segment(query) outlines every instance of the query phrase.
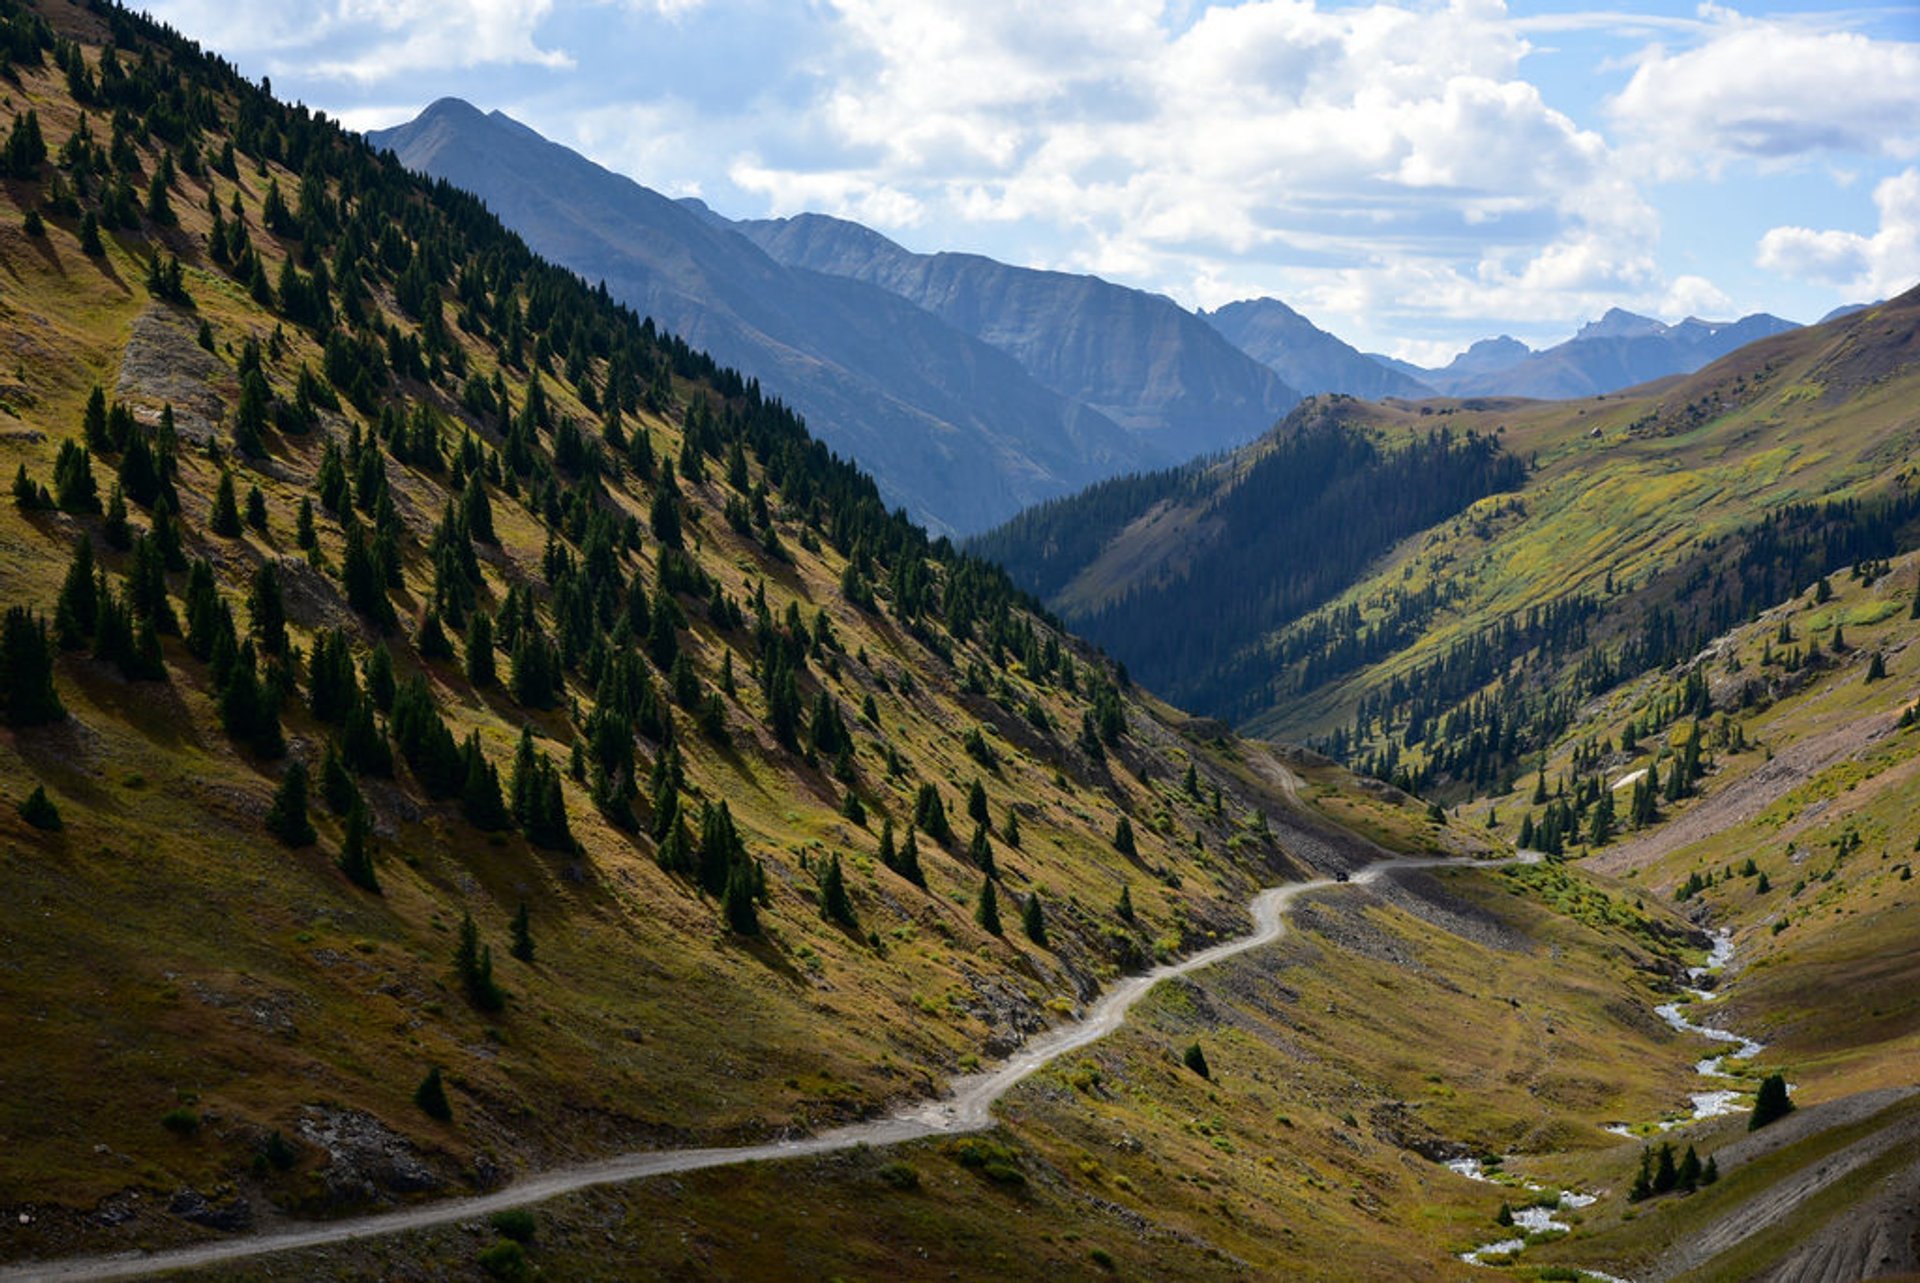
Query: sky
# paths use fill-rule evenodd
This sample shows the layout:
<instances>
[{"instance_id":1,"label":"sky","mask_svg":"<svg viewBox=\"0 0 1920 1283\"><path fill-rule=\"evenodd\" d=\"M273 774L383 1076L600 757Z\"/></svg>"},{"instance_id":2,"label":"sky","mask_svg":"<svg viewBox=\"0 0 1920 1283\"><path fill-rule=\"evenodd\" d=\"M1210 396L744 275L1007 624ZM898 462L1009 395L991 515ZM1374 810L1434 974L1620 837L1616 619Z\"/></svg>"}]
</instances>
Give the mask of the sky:
<instances>
[{"instance_id":1,"label":"sky","mask_svg":"<svg viewBox=\"0 0 1920 1283\"><path fill-rule=\"evenodd\" d=\"M1275 296L1361 348L1437 365L1475 339L1503 333L1544 346L1615 305L1670 321L1766 311L1807 323L1840 304L1884 298L1920 282L1920 4L1755 0L1690 8L1631 0L1417 0L1350 5L1313 0L233 0L156 0L150 11L276 90L361 130L401 123L442 95L498 110L646 185L740 219L817 211L859 220L917 251L964 250L1027 266L1089 272L1208 309L1242 297Z\"/></svg>"}]
</instances>

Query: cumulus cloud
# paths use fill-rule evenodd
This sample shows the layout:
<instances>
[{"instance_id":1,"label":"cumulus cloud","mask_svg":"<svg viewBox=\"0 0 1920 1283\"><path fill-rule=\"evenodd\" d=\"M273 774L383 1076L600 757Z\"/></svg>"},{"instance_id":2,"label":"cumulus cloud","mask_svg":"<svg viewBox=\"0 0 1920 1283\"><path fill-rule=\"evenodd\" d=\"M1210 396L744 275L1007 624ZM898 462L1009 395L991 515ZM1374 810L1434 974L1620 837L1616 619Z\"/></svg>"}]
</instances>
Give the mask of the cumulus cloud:
<instances>
[{"instance_id":1,"label":"cumulus cloud","mask_svg":"<svg viewBox=\"0 0 1920 1283\"><path fill-rule=\"evenodd\" d=\"M1761 267L1788 277L1837 286L1849 299L1885 298L1910 288L1920 276L1920 169L1910 168L1878 184L1874 198L1879 217L1879 229L1870 236L1843 230L1817 230L1793 226L1772 227L1760 240L1756 262Z\"/></svg>"},{"instance_id":2,"label":"cumulus cloud","mask_svg":"<svg viewBox=\"0 0 1920 1283\"><path fill-rule=\"evenodd\" d=\"M1300 265L1290 278L1302 290L1353 300L1359 276L1379 282L1382 260L1413 260L1394 288L1413 290L1423 305L1482 315L1498 299L1537 309L1542 291L1565 316L1570 296L1648 289L1657 223L1644 199L1611 176L1606 142L1549 105L1519 69L1530 48L1497 0L1457 0L1443 7L1323 9L1307 0L1264 0L1207 9L1182 28L1156 0L1062 0L1038 9L1004 2L955 6L942 0L834 0L853 74L840 76L822 118L848 152L829 189L843 203L869 192L911 194L897 204L917 219L934 207L970 222L1034 223L1072 229L1075 248L1054 265L1167 284L1194 280L1197 300L1215 295L1231 261L1255 256ZM737 174L788 213L809 195L808 177L770 157Z\"/></svg>"},{"instance_id":3,"label":"cumulus cloud","mask_svg":"<svg viewBox=\"0 0 1920 1283\"><path fill-rule=\"evenodd\" d=\"M1609 115L1649 168L1665 177L1716 171L1735 160L1781 165L1833 151L1878 154L1902 160L1920 155L1920 43L1873 39L1855 31L1823 30L1793 23L1745 17L1710 5L1703 11L1710 22L1703 40L1677 51L1654 45L1646 51L1628 83L1609 105Z\"/></svg>"},{"instance_id":4,"label":"cumulus cloud","mask_svg":"<svg viewBox=\"0 0 1920 1283\"><path fill-rule=\"evenodd\" d=\"M189 33L219 33L220 48L230 53L274 55L297 50L298 60L279 62L275 69L292 69L307 75L365 85L379 84L410 72L507 64L565 68L574 64L564 51L540 47L535 32L553 10L553 0L333 0L311 5L234 4L212 0L155 0L147 6L153 15Z\"/></svg>"}]
</instances>

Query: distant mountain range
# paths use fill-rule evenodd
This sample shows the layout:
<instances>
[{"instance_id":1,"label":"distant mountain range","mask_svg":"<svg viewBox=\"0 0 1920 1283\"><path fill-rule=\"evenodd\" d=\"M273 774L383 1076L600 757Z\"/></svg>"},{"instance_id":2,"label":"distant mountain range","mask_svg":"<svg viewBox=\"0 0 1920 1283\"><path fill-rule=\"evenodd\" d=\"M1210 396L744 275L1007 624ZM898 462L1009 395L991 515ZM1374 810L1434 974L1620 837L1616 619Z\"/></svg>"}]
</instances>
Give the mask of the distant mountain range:
<instances>
[{"instance_id":1,"label":"distant mountain range","mask_svg":"<svg viewBox=\"0 0 1920 1283\"><path fill-rule=\"evenodd\" d=\"M1508 336L1479 341L1438 370L1361 352L1275 298L1252 299L1193 314L1166 297L1082 275L1017 267L969 253L915 253L861 224L820 214L734 222L696 200L673 200L597 165L501 114L445 98L405 125L368 135L412 168L475 192L538 251L607 286L615 297L725 362L756 371L766 390L797 407L823 441L869 468L888 497L937 530L960 536L990 527L1027 507L1106 479L1229 449L1256 438L1308 394L1342 393L1369 400L1483 395L1559 399L1595 395L1695 370L1753 340L1796 327L1764 313L1725 323L1689 319L1674 325L1614 308L1563 343L1538 351Z\"/></svg>"},{"instance_id":2,"label":"distant mountain range","mask_svg":"<svg viewBox=\"0 0 1920 1283\"><path fill-rule=\"evenodd\" d=\"M1016 267L982 256L962 253L917 254L859 224L816 213L781 219L727 223L783 264L863 281L906 299L956 328L1014 357L1032 377L1055 392L1096 410L1151 445L1163 457L1177 460L1238 445L1266 430L1301 398L1288 380L1164 296L1112 284L1096 277Z\"/></svg>"},{"instance_id":3,"label":"distant mountain range","mask_svg":"<svg viewBox=\"0 0 1920 1283\"><path fill-rule=\"evenodd\" d=\"M1238 347L1274 370L1303 394L1344 393L1373 401L1387 397L1422 398L1436 396L1436 390L1423 379L1423 371L1367 355L1315 325L1286 304L1270 297L1231 303L1211 313L1201 311L1198 315Z\"/></svg>"},{"instance_id":4,"label":"distant mountain range","mask_svg":"<svg viewBox=\"0 0 1920 1283\"><path fill-rule=\"evenodd\" d=\"M438 101L409 124L368 135L374 146L393 149L407 166L474 192L538 251L607 286L614 296L725 363L756 371L764 386L799 409L824 441L873 472L887 497L939 529L964 533L1106 476L1179 456L1177 448L1162 455L1097 411L1042 386L1009 356L885 290L848 279L791 268L701 214L591 162L503 115L450 99Z\"/></svg>"},{"instance_id":5,"label":"distant mountain range","mask_svg":"<svg viewBox=\"0 0 1920 1283\"><path fill-rule=\"evenodd\" d=\"M1673 326L1614 307L1561 344L1537 351L1508 336L1477 341L1444 368L1426 369L1385 358L1375 358L1400 373L1418 380L1447 396L1518 396L1545 399L1567 399L1608 393L1670 376L1691 373L1749 343L1799 326L1779 317L1757 312L1733 322L1710 322L1691 317Z\"/></svg>"}]
</instances>

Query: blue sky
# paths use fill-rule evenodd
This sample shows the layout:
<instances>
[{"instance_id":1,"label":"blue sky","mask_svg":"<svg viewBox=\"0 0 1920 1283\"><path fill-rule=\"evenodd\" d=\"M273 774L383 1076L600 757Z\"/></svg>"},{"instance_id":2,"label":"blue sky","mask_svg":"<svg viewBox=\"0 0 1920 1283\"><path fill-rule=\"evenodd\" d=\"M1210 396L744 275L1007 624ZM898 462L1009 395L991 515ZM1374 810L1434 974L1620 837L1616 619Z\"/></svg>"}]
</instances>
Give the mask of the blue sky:
<instances>
[{"instance_id":1,"label":"blue sky","mask_svg":"<svg viewBox=\"0 0 1920 1283\"><path fill-rule=\"evenodd\" d=\"M363 129L400 122L444 94L505 112L645 184L743 218L818 210L862 220L916 250L964 249L1027 265L1091 272L1205 307L1266 293L1360 346L1431 363L1490 333L1552 343L1614 304L1672 319L1769 311L1801 321L1920 282L1920 5L1762 2L1681 6L1469 0L1334 5L1306 0L455 0L161 0L152 11L277 89Z\"/></svg>"}]
</instances>

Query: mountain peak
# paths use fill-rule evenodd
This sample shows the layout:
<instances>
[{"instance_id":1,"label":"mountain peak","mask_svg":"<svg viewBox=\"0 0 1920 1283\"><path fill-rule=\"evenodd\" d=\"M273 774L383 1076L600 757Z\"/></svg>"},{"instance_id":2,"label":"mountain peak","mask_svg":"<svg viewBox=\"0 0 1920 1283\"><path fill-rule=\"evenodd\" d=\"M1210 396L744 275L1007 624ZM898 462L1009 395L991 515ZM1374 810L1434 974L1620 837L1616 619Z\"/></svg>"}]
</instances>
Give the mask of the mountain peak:
<instances>
[{"instance_id":1,"label":"mountain peak","mask_svg":"<svg viewBox=\"0 0 1920 1283\"><path fill-rule=\"evenodd\" d=\"M1601 318L1582 327L1574 336L1575 341L1606 338L1630 338L1661 334L1667 327L1656 319L1629 312L1619 307L1608 308Z\"/></svg>"}]
</instances>

